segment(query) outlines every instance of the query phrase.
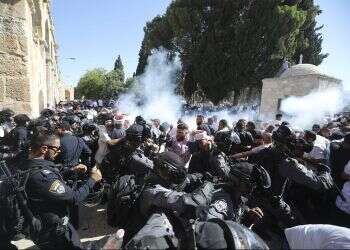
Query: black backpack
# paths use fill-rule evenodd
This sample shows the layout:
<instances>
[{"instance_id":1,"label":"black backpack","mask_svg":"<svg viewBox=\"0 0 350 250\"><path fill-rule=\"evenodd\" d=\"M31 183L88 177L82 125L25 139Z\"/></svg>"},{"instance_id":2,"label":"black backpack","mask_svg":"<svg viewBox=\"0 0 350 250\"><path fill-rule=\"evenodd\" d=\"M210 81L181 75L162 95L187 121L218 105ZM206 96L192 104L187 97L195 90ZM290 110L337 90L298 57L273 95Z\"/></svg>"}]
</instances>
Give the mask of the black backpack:
<instances>
[{"instance_id":1,"label":"black backpack","mask_svg":"<svg viewBox=\"0 0 350 250\"><path fill-rule=\"evenodd\" d=\"M0 164L0 234L0 238L12 239L17 233L26 233L34 236L41 230L42 226L40 221L35 217L33 215L31 211L28 207L27 198L25 191L25 186L30 175L41 170L35 169L24 171L19 170L13 173L8 168L3 160Z\"/></svg>"},{"instance_id":2,"label":"black backpack","mask_svg":"<svg viewBox=\"0 0 350 250\"><path fill-rule=\"evenodd\" d=\"M24 222L24 218L17 199L16 194L16 189L18 189L20 184L19 178L9 178L9 170L3 162L0 165L0 215L1 213L0 220L0 237L4 236L9 239L11 239L17 234L23 231Z\"/></svg>"},{"instance_id":3,"label":"black backpack","mask_svg":"<svg viewBox=\"0 0 350 250\"><path fill-rule=\"evenodd\" d=\"M124 175L119 178L110 189L108 202L107 207L107 221L110 226L121 228L127 228L131 220L136 213L138 199L143 189L143 185L138 184L135 175Z\"/></svg>"}]
</instances>

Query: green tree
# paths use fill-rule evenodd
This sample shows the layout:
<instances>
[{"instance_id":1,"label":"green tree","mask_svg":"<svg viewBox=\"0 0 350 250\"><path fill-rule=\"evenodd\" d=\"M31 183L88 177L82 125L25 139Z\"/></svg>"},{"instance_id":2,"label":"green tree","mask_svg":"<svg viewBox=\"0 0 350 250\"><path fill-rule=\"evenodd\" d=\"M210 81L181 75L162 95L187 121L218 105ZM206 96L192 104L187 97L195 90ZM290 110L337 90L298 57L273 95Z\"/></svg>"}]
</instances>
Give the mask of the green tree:
<instances>
[{"instance_id":1,"label":"green tree","mask_svg":"<svg viewBox=\"0 0 350 250\"><path fill-rule=\"evenodd\" d=\"M223 0L219 1L211 0L207 1L197 0L175 0L169 6L164 15L155 17L152 21L147 23L144 29L145 34L139 54L139 62L136 74L140 74L144 71L151 49L163 46L172 53L179 53L183 66L182 79L183 89L186 96L190 97L199 86L210 100L216 103L226 97L227 93L233 91L238 96L241 90L247 87L252 88L260 88L262 78L275 76L282 63L284 57L295 63L299 60L299 53L303 54L306 62L318 64L325 58L321 53L321 47L322 39L317 32L315 17L319 14L318 7L314 5L312 0Z\"/></svg>"},{"instance_id":2,"label":"green tree","mask_svg":"<svg viewBox=\"0 0 350 250\"><path fill-rule=\"evenodd\" d=\"M124 73L121 69L117 69L109 72L104 75L104 86L102 90L101 95L103 99L113 99L117 98L120 93L125 91L124 77Z\"/></svg>"},{"instance_id":3,"label":"green tree","mask_svg":"<svg viewBox=\"0 0 350 250\"><path fill-rule=\"evenodd\" d=\"M75 87L75 91L77 98L96 99L97 99L101 98L101 94L103 90L105 83L105 78L106 70L101 68L97 68L86 72L80 79L76 88Z\"/></svg>"},{"instance_id":4,"label":"green tree","mask_svg":"<svg viewBox=\"0 0 350 250\"><path fill-rule=\"evenodd\" d=\"M81 77L77 86L75 90L77 98L96 99L113 99L117 98L119 94L123 93L127 90L129 86L124 83L125 76L123 71L119 69L115 70L107 71L101 68L97 68L99 69L94 69L87 72Z\"/></svg>"},{"instance_id":5,"label":"green tree","mask_svg":"<svg viewBox=\"0 0 350 250\"><path fill-rule=\"evenodd\" d=\"M295 54L292 59L296 62L298 61L301 54L303 55L303 63L308 63L318 65L322 63L323 59L324 59L328 56L327 52L326 54L321 53L322 51L322 44L323 40L322 35L318 32L324 27L322 26L317 27L316 18L317 15L321 14L321 11L318 6L315 6L313 0L295 0L298 8L303 10L307 12L306 20L301 28L302 32L299 33L298 38L298 46L296 50Z\"/></svg>"},{"instance_id":6,"label":"green tree","mask_svg":"<svg viewBox=\"0 0 350 250\"><path fill-rule=\"evenodd\" d=\"M123 71L124 69L124 67L120 56L119 54L115 62L114 66L114 70L119 70Z\"/></svg>"}]
</instances>

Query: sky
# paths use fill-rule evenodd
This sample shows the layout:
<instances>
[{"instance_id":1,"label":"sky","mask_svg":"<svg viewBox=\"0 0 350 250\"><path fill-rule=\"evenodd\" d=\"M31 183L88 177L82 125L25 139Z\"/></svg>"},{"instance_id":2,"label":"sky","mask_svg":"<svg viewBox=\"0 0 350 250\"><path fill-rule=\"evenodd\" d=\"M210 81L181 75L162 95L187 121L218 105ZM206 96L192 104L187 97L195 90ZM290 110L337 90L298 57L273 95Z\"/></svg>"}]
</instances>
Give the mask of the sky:
<instances>
[{"instance_id":1,"label":"sky","mask_svg":"<svg viewBox=\"0 0 350 250\"><path fill-rule=\"evenodd\" d=\"M98 67L102 67L108 70L112 70L116 57L120 54L124 65L124 69L127 77L131 76L136 71L139 51L144 34L143 29L147 21L151 20L157 15L164 13L171 0L53 0L52 5L52 11L54 19L56 40L59 45L59 62L63 81L68 85L76 85L80 77L88 70ZM350 90L350 27L347 17L350 7L350 0L314 0L323 11L317 19L319 25L325 25L321 31L324 39L322 52L330 54L320 66L324 71L338 78L342 79L346 89Z\"/></svg>"}]
</instances>

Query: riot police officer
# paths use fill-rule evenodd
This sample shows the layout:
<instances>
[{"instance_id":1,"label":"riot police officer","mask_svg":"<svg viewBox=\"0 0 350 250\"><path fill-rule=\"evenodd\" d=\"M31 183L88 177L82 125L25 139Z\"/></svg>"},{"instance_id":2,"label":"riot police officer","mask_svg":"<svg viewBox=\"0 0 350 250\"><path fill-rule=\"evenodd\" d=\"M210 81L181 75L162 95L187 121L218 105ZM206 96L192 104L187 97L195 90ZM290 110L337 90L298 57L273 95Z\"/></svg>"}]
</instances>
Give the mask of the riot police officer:
<instances>
[{"instance_id":1,"label":"riot police officer","mask_svg":"<svg viewBox=\"0 0 350 250\"><path fill-rule=\"evenodd\" d=\"M288 227L297 224L300 217L296 216L293 209L286 202L284 198L290 183L295 183L304 187L321 193L332 188L333 182L329 168L324 165L319 165L319 168L315 171L308 169L297 160L296 158L304 152L309 152L313 149L311 145L302 140L298 140L293 130L289 126L281 125L273 134L273 142L272 146L261 151L256 156L256 161L267 169L271 177L271 186L267 191L255 196L251 202L262 207L269 215L269 220L264 221L269 224L277 224L282 228ZM262 227L262 230L266 231L266 225Z\"/></svg>"},{"instance_id":2,"label":"riot police officer","mask_svg":"<svg viewBox=\"0 0 350 250\"><path fill-rule=\"evenodd\" d=\"M29 201L29 206L34 215L41 220L42 229L31 237L35 244L41 248L60 249L77 249L81 248L79 236L69 221L68 216L68 205L78 203L86 198L96 182L100 181L102 177L100 171L95 168L92 169L90 177L85 183L77 189L72 189L66 185L60 174L56 168L53 161L60 151L60 141L58 137L54 135L44 134L38 134L31 140L31 150L29 159L26 163L28 168L33 170L28 179L26 190Z\"/></svg>"},{"instance_id":3,"label":"riot police officer","mask_svg":"<svg viewBox=\"0 0 350 250\"><path fill-rule=\"evenodd\" d=\"M196 133L195 138L198 144L199 150L193 154L189 164L188 173L203 173L207 172L214 176L217 176L223 179L227 179L229 175L230 169L227 163L225 154L217 148L215 144L214 144L209 136L207 136L206 132Z\"/></svg>"}]
</instances>

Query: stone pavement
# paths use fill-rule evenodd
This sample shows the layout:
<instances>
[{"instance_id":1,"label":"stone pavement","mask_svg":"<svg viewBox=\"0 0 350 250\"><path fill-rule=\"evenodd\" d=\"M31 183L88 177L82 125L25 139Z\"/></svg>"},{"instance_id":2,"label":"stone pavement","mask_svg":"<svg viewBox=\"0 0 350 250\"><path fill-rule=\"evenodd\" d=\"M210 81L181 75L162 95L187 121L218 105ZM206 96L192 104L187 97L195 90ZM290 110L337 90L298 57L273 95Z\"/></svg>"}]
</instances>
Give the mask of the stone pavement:
<instances>
[{"instance_id":1,"label":"stone pavement","mask_svg":"<svg viewBox=\"0 0 350 250\"><path fill-rule=\"evenodd\" d=\"M106 205L89 208L82 206L81 211L81 221L80 225L79 234L85 247L88 243L99 240L105 236L115 232L118 230L115 228L113 228L107 225L106 220ZM13 242L19 249L38 249L33 243L32 241L25 239Z\"/></svg>"}]
</instances>

